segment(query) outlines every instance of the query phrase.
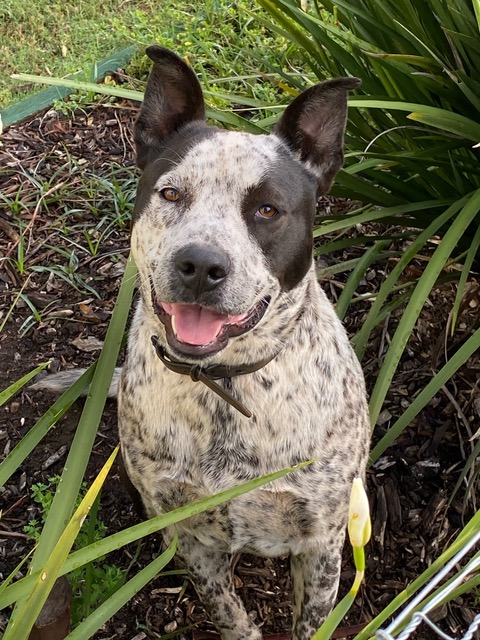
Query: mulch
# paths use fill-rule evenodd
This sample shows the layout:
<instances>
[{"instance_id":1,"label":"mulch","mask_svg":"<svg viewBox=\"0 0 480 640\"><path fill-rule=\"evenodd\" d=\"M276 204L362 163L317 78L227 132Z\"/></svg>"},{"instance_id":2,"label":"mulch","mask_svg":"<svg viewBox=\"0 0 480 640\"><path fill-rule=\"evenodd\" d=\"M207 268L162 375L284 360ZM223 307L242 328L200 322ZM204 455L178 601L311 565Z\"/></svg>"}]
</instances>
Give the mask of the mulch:
<instances>
[{"instance_id":1,"label":"mulch","mask_svg":"<svg viewBox=\"0 0 480 640\"><path fill-rule=\"evenodd\" d=\"M42 362L51 360L50 370L88 365L99 352L113 308L128 250L128 229L114 208L114 198L109 190L92 194L84 187L93 174L112 181L112 168L132 198L134 165L131 128L137 107L126 103L99 103L68 118L51 110L5 132L0 140L0 299L0 390ZM345 635L356 633L417 576L446 548L475 508L475 498L462 487L450 503L451 492L476 441L470 441L480 423L480 355L474 355L368 472L374 530L368 550L366 582L345 623ZM468 303L464 306L453 338L446 330L455 293L453 284L440 284L433 292L410 339L376 427L375 440L382 436L479 322L480 298L478 283L472 282ZM30 486L61 472L82 406L79 401L46 437L0 492L0 578L6 578L33 545L23 531L28 521L39 517L38 507L31 497ZM194 637L213 630L188 580L183 575L158 576L93 637L98 640L117 638L143 640L195 625ZM287 558L263 559L246 556L234 559L235 586L265 635L285 634L290 627L291 589ZM51 404L51 397L25 388L3 407L0 417L0 457L7 454ZM109 535L139 521L115 472L108 480L103 493L101 515ZM371 391L402 310L392 312L373 334L363 363L368 387ZM90 481L117 443L115 404L108 402L85 480ZM436 615L441 628L455 636L465 629L476 614L474 597L465 597L443 607ZM393 259L371 266L357 290L358 297L375 292L394 263ZM157 555L161 545L159 536L152 536L142 547L132 569L137 571ZM351 307L345 324L352 335L361 327L369 303L361 301ZM339 274L322 283L334 302L343 289L346 274ZM325 264L337 263L359 256L364 249L359 245L322 259ZM349 551L345 550L341 595L347 591L355 575ZM137 547L131 546L114 554L109 561L125 569L131 562ZM321 204L321 215L350 205L327 198ZM405 277L415 278L424 268L426 256L419 256ZM87 248L84 230L88 227L100 246L94 254ZM102 219L120 219L102 238ZM0 612L0 632L5 626L9 611ZM21 291L35 306L38 314L33 313ZM425 629L421 638L436 637ZM359 227L351 233L362 235L366 230ZM374 234L379 230L372 224L367 231ZM23 231L19 236L18 219L22 219Z\"/></svg>"}]
</instances>

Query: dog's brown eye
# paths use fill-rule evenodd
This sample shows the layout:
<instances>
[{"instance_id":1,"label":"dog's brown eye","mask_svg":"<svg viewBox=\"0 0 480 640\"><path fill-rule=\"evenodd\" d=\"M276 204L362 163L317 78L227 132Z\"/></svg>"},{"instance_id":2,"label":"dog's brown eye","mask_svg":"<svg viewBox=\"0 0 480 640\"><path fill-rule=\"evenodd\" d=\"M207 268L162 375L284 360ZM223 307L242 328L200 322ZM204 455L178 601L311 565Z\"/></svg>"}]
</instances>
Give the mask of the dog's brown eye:
<instances>
[{"instance_id":1,"label":"dog's brown eye","mask_svg":"<svg viewBox=\"0 0 480 640\"><path fill-rule=\"evenodd\" d=\"M259 208L256 212L256 216L268 219L272 218L277 215L278 212L279 211L272 206L267 204L260 206Z\"/></svg>"},{"instance_id":2,"label":"dog's brown eye","mask_svg":"<svg viewBox=\"0 0 480 640\"><path fill-rule=\"evenodd\" d=\"M175 202L179 200L181 196L180 195L180 194L176 189L171 187L163 188L160 192L161 194L167 201L171 202Z\"/></svg>"}]
</instances>

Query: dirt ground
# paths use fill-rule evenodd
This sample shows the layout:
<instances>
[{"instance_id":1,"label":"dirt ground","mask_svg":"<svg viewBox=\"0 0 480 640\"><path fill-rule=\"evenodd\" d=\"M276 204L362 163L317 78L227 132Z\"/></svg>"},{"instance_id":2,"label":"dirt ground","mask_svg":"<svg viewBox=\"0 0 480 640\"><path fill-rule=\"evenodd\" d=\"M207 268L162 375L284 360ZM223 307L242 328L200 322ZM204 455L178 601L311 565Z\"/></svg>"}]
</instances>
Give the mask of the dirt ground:
<instances>
[{"instance_id":1,"label":"dirt ground","mask_svg":"<svg viewBox=\"0 0 480 640\"><path fill-rule=\"evenodd\" d=\"M136 107L126 104L100 104L71 118L49 111L5 132L0 140L0 318L0 391L45 360L52 360L50 371L91 363L98 354L113 308L128 250L128 224L121 200L134 198L132 128ZM449 497L473 445L469 440L480 425L480 354L474 355L369 472L369 488L375 533L369 547L365 586L345 623L344 637L355 633L440 554L475 508L474 500L462 489L448 506ZM376 427L377 440L478 324L480 315L479 288L472 282L472 294L452 338L444 332L455 291L449 283L437 287L415 328ZM25 524L39 515L29 487L61 472L82 406L79 401L47 436L0 492L0 580L8 575L33 545L24 532ZM93 637L97 640L154 638L194 624L193 635L213 630L188 580L183 575L158 576ZM290 627L291 599L288 559L264 560L246 556L235 560L235 585L266 635L287 633ZM26 388L0 409L0 459L5 456L51 404L49 395ZM100 515L110 534L139 521L115 472L106 483ZM374 333L363 363L368 386L371 390L401 311L392 313ZM91 480L117 443L115 403L108 402L85 480ZM437 617L442 628L453 635L466 628L476 614L473 596L441 608ZM375 292L391 263L371 267L357 293ZM158 554L161 543L157 535L144 542L133 569L139 570ZM361 326L368 302L352 306L345 323L351 335ZM130 564L137 548L133 544L108 559L123 569ZM341 591L348 590L354 575L350 552L346 549ZM322 283L333 301L342 290L344 273ZM363 248L354 247L327 257L327 265L359 256ZM113 187L89 193L84 184L91 176L104 177ZM346 206L325 198L320 214ZM420 256L406 277L416 277L425 263ZM23 298L17 298L20 289L36 307L36 315ZM0 612L0 631L4 628L9 611ZM18 219L26 225L21 243L18 234ZM84 229L98 248L89 251ZM106 232L101 220L114 221ZM426 631L417 637L432 638Z\"/></svg>"}]
</instances>

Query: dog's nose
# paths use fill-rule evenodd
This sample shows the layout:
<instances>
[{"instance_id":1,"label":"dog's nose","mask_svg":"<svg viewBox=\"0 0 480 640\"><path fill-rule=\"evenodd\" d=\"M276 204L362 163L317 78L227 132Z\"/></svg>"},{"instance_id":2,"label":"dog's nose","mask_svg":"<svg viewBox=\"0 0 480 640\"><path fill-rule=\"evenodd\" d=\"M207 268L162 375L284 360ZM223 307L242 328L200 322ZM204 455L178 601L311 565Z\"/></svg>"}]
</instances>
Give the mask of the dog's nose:
<instances>
[{"instance_id":1,"label":"dog's nose","mask_svg":"<svg viewBox=\"0 0 480 640\"><path fill-rule=\"evenodd\" d=\"M175 265L182 281L185 286L193 291L197 295L203 292L212 290L219 286L226 278L230 270L230 260L227 254L222 249L196 244L189 244L178 252L175 258Z\"/></svg>"}]
</instances>

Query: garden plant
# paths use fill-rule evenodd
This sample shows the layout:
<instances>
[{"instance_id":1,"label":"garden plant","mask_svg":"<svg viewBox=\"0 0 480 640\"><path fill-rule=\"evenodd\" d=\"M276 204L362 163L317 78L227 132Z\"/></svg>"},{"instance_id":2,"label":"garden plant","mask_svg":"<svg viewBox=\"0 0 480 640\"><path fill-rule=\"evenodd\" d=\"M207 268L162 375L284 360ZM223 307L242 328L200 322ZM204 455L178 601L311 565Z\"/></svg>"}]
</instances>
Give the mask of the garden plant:
<instances>
[{"instance_id":1,"label":"garden plant","mask_svg":"<svg viewBox=\"0 0 480 640\"><path fill-rule=\"evenodd\" d=\"M351 75L362 78L362 87L350 100L345 163L331 194L354 204L319 215L314 232L320 277L344 277L335 307L342 320L360 314L363 320L351 338L357 354L367 369L369 346L389 320L393 328L391 338L383 344L369 394L374 444L370 459L373 466L387 456L460 370L477 366L480 347L480 176L478 169L480 146L480 0L345 0L331 1L258 0L257 4L240 2L236 8L211 0L202 12L187 4L176 10L173 30L162 34L162 43L176 47L203 69L210 103L209 116L224 126L234 126L260 133L271 129L287 100L308 85L334 76ZM25 640L57 577L87 566L110 552L292 470L284 470L110 535L90 536L82 547L71 551L84 522L95 503L114 458L109 460L85 493L82 487L117 358L123 345L135 282L135 266L129 258L99 359L46 412L0 463L0 487L19 471L31 452L91 383L91 387L56 492L47 510L37 544L0 586L0 608L14 606L4 640ZM11 214L18 238L15 252L7 257L22 282L0 324L0 332L14 319L19 301L27 305L31 313L18 329L22 336L49 319L48 308L40 312L28 296L28 282L34 273L63 279L70 286L95 297L95 287L78 273L83 249L72 245L60 265L30 265L31 237L28 221L41 210L70 197L54 177L50 183L35 183L38 200L34 211L21 190L0 200ZM463 432L465 459L446 503L451 504L458 492L465 496L464 523L438 553L438 557L355 636L355 640L369 639L480 530L480 515L472 498L478 481L480 444L473 410ZM381 419L391 395L397 370L407 356L411 339L427 306L449 289L447 321L441 332L442 346L428 380L386 427ZM133 172L116 166L106 179L84 171L78 195L81 208L88 201L97 224L81 229L87 250L93 258L113 231L125 233L132 207L135 182ZM164 568L175 552L175 543L135 575L121 576L97 606L84 609L83 618L67 637L79 640L93 637L97 630ZM145 64L139 53L128 72L139 77L124 85L114 81L97 85L84 80L22 76L24 81L70 86L78 92L70 107L88 109L85 97L101 93L112 99L141 100ZM359 588L358 580L315 638L327 640L348 610ZM49 363L44 362L0 393L0 405L5 405ZM139 11L135 16L147 43L159 38L158 25ZM445 601L476 591L480 577L477 573L446 596ZM361 290L368 270L382 271L383 277L374 293ZM354 246L360 249L354 257L341 264L324 262L328 256ZM103 217L93 195L101 192L116 205L110 216ZM365 570L364 545L357 542L355 554L357 577ZM471 408L480 394L478 379L471 387ZM14 576L29 563L29 574L17 581ZM443 593L441 585L428 598ZM24 182L36 180L29 173Z\"/></svg>"}]
</instances>

